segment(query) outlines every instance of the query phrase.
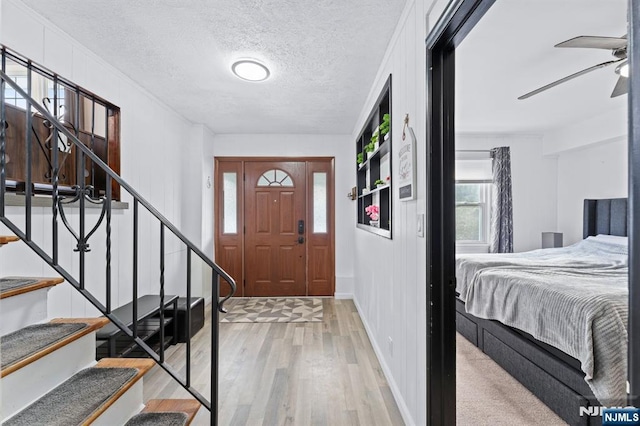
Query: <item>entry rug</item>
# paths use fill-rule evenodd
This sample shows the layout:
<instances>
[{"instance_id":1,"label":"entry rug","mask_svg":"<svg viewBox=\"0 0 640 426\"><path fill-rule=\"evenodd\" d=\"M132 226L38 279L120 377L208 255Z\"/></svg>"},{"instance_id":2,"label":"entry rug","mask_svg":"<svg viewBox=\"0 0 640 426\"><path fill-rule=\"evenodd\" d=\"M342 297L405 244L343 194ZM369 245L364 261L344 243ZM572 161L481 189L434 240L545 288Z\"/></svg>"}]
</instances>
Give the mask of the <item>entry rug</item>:
<instances>
[{"instance_id":1,"label":"entry rug","mask_svg":"<svg viewBox=\"0 0 640 426\"><path fill-rule=\"evenodd\" d=\"M228 303L228 314L221 314L220 322L263 323L289 323L322 322L323 318L323 306L322 299L318 298L240 298L236 299L232 299L232 303Z\"/></svg>"}]
</instances>

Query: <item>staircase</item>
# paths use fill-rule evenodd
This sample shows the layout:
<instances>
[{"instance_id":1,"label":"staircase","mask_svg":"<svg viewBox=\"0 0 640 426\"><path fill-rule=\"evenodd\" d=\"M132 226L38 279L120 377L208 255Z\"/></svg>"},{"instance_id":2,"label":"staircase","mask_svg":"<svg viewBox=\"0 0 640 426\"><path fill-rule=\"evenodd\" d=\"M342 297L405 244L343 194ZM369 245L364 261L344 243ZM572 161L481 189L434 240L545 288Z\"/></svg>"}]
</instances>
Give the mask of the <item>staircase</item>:
<instances>
[{"instance_id":1,"label":"staircase","mask_svg":"<svg viewBox=\"0 0 640 426\"><path fill-rule=\"evenodd\" d=\"M0 69L0 222L12 235L0 236L0 250L11 250L11 244L24 244L54 271L56 278L22 277L0 277L2 288L0 299L0 351L2 355L0 382L0 423L8 425L155 425L189 425L201 405L210 412L210 424L217 425L218 363L218 312L224 312L223 303L235 293L236 285L233 279L190 241L150 203L99 158L79 137L79 131L68 123L62 123ZM210 270L213 305L211 312L211 395L205 396L191 385L191 337L185 341L185 368L177 369L165 360L163 343L157 351L146 343L137 322L141 317L138 302L145 294L139 294L139 243L140 211L145 212L145 226L157 226L159 259L158 282L145 284L155 287L152 296L158 300L159 324L165 324L165 233L172 237L171 249L175 252L178 245L186 252L184 288L175 294L192 299L192 257ZM24 190L24 217L17 218L13 210L10 218L6 213L5 196L7 187L7 130L12 124L7 119L4 95L7 86L24 100L26 128L20 127L25 149L20 154L27 165L21 186ZM50 195L38 195L50 199L50 215L35 217L33 211L34 187L31 165L35 149L33 119L37 113L49 127L49 138L39 146L49 166ZM50 319L47 310L47 294L51 287L63 283L71 286L102 315L98 318ZM117 254L122 259L125 255L118 252L119 247L134 247L131 255L132 275L127 294L132 296L131 325L116 314L112 299L111 258ZM153 400L144 405L142 399L143 375L157 364L192 396L192 400ZM96 333L107 324L116 328L145 354L145 358L104 358L96 362ZM124 217L132 220L132 232L128 235L118 234L118 246L112 247L112 188L115 184L133 208ZM106 287L95 294L87 289L87 253L91 251L89 242L94 247L106 247L103 271L91 271L92 283L99 273ZM97 197L93 187L85 183L84 172L89 162L105 176L105 194ZM63 195L59 187L62 165L72 156L78 177ZM38 225L49 223L46 247L32 239L33 219L39 219ZM184 335L191 336L191 304L186 302ZM58 262L64 250L65 258L77 256L77 267L66 268ZM232 291L223 299L219 296L221 278L231 286ZM87 202L101 207L98 221L87 212ZM67 232L75 241L72 247L60 243L60 233ZM58 77L52 73L54 99L49 103L57 107ZM18 58L28 67L27 84L31 88L31 61ZM69 221L70 214L65 212L72 203L74 210L73 221ZM75 106L80 105L80 91L75 91ZM164 327L160 327L159 342L164 342ZM59 152L59 140L65 147L64 155ZM80 113L76 107L76 123ZM95 223L89 231L89 222Z\"/></svg>"},{"instance_id":2,"label":"staircase","mask_svg":"<svg viewBox=\"0 0 640 426\"><path fill-rule=\"evenodd\" d=\"M92 424L97 425L190 425L201 404L194 400L152 400L145 406L142 399L143 376L156 364L152 359L105 358L95 363L95 333L110 321L106 318L61 318L49 320L46 309L47 293L54 286L64 282L59 278L9 277L0 279L0 311L2 315L0 338L0 387L1 391L0 422L4 425L11 426ZM17 240L16 238L0 237L3 245Z\"/></svg>"}]
</instances>

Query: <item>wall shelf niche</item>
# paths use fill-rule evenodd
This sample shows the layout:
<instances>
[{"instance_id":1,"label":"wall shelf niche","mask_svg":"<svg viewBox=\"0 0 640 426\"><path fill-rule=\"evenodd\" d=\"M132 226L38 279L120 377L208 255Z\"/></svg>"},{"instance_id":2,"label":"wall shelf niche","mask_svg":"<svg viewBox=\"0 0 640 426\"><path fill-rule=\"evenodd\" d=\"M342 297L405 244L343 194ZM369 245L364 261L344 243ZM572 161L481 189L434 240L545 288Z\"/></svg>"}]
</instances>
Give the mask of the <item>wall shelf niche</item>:
<instances>
[{"instance_id":1,"label":"wall shelf niche","mask_svg":"<svg viewBox=\"0 0 640 426\"><path fill-rule=\"evenodd\" d=\"M355 143L356 147L356 158L361 153L363 162L356 164L357 180L357 228L391 239L392 235L392 153L391 146L392 142L391 131L391 74L387 80L367 119ZM379 206L379 218L377 223L367 215L365 209L372 205ZM384 181L382 185L378 186L374 183L379 180ZM384 124L386 114L388 118L388 124ZM383 134L385 126L389 133ZM366 153L367 149L371 150L373 148L372 152ZM375 143L377 135L377 144Z\"/></svg>"}]
</instances>

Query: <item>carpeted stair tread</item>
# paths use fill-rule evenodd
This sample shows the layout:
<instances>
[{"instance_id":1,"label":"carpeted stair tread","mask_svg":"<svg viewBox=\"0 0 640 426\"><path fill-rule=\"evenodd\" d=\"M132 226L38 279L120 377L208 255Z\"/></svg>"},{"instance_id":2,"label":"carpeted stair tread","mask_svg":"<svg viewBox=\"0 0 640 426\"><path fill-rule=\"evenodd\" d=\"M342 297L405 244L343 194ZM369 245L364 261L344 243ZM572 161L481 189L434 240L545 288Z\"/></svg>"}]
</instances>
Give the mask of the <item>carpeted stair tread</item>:
<instances>
[{"instance_id":1,"label":"carpeted stair tread","mask_svg":"<svg viewBox=\"0 0 640 426\"><path fill-rule=\"evenodd\" d=\"M0 236L0 246L13 242L19 241L19 238L15 236Z\"/></svg>"},{"instance_id":2,"label":"carpeted stair tread","mask_svg":"<svg viewBox=\"0 0 640 426\"><path fill-rule=\"evenodd\" d=\"M144 412L133 416L124 426L184 426L188 425L188 414L181 412Z\"/></svg>"},{"instance_id":3,"label":"carpeted stair tread","mask_svg":"<svg viewBox=\"0 0 640 426\"><path fill-rule=\"evenodd\" d=\"M103 411L104 406L122 389L138 375L138 370L134 368L89 368L81 371L51 391L19 413L3 423L4 426L29 426L36 425L63 426L78 425L96 418L95 413Z\"/></svg>"},{"instance_id":4,"label":"carpeted stair tread","mask_svg":"<svg viewBox=\"0 0 640 426\"><path fill-rule=\"evenodd\" d=\"M38 280L26 278L0 278L0 291L5 292L16 288L28 286L34 284L38 282Z\"/></svg>"},{"instance_id":5,"label":"carpeted stair tread","mask_svg":"<svg viewBox=\"0 0 640 426\"><path fill-rule=\"evenodd\" d=\"M40 359L62 347L100 328L110 321L104 317L97 318L57 318L46 324L33 325L1 337L0 342L0 377L4 377Z\"/></svg>"},{"instance_id":6,"label":"carpeted stair tread","mask_svg":"<svg viewBox=\"0 0 640 426\"><path fill-rule=\"evenodd\" d=\"M89 326L84 323L48 323L32 325L4 336L0 337L0 353L2 353L0 360L0 367L3 369L63 339Z\"/></svg>"},{"instance_id":7,"label":"carpeted stair tread","mask_svg":"<svg viewBox=\"0 0 640 426\"><path fill-rule=\"evenodd\" d=\"M5 277L0 279L0 299L2 299L37 290L48 287L51 287L64 282L63 278L49 278L27 277Z\"/></svg>"},{"instance_id":8,"label":"carpeted stair tread","mask_svg":"<svg viewBox=\"0 0 640 426\"><path fill-rule=\"evenodd\" d=\"M189 425L195 417L200 407L200 403L194 399L152 399L147 402L143 413L177 413L175 412L183 413L187 415L186 423L183 424Z\"/></svg>"}]
</instances>

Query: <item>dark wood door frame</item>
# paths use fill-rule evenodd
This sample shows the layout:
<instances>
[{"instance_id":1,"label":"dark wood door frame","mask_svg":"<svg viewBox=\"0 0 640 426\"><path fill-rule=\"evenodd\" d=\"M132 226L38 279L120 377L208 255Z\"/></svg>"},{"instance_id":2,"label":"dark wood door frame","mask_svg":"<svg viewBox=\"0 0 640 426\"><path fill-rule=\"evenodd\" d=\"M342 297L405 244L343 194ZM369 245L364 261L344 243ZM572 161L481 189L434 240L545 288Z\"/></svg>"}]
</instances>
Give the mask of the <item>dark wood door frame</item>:
<instances>
[{"instance_id":1,"label":"dark wood door frame","mask_svg":"<svg viewBox=\"0 0 640 426\"><path fill-rule=\"evenodd\" d=\"M230 238L222 233L223 222L222 179L224 172L236 172L238 177L238 188L244 188L245 163L250 162L256 162L301 161L306 163L306 230L307 266L306 264L307 290L308 296L318 296L333 295L335 291L335 157L214 157L215 190L214 197L214 231L215 259L225 269L225 264L219 262L222 254L221 239ZM238 284L236 296L245 297L245 280L244 229L245 225L244 208L244 189L241 189L237 196L238 207L236 220L239 234L236 235L237 250L241 255L231 254L233 271L228 271ZM325 172L327 176L327 208L328 212L327 223L329 230L327 235L313 233L313 226L312 222L313 214L312 206L313 200L313 176L314 172ZM326 262L330 264L331 276L325 276L321 275L317 256L311 256L309 252L310 247L316 248L324 244L330 247ZM226 295L230 287L222 281L221 286L221 295Z\"/></svg>"},{"instance_id":2,"label":"dark wood door frame","mask_svg":"<svg viewBox=\"0 0 640 426\"><path fill-rule=\"evenodd\" d=\"M427 183L427 285L427 422L431 425L455 425L456 421L455 266L455 185L453 178L455 147L454 125L455 109L455 49L496 0L453 0L426 39L427 59ZM632 47L640 45L640 1L629 0L629 57L631 73L629 96L629 212L630 222L629 261L630 265L629 288L629 379L631 386L629 405L640 407L640 238L632 238L640 234L640 49Z\"/></svg>"},{"instance_id":3,"label":"dark wood door frame","mask_svg":"<svg viewBox=\"0 0 640 426\"><path fill-rule=\"evenodd\" d=\"M426 161L427 213L427 286L427 422L431 425L456 425L456 402L455 287L455 181L449 178L449 173L454 170L455 160L454 128L455 106L455 49L495 0L460 0L451 3L427 38L427 157Z\"/></svg>"}]
</instances>

